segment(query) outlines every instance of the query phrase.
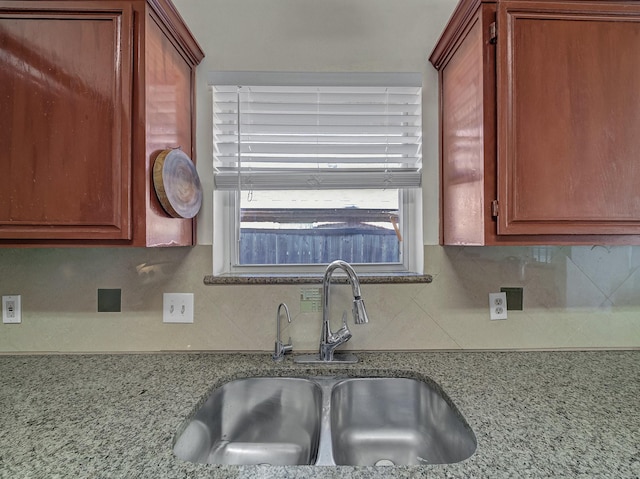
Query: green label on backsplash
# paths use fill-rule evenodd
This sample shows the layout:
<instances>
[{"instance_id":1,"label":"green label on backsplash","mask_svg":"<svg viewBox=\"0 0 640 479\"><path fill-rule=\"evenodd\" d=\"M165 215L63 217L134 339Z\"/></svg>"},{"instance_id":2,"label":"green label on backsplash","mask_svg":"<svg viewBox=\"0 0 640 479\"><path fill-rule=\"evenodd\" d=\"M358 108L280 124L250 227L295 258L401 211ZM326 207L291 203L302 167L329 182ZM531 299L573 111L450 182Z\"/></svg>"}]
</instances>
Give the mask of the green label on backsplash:
<instances>
[{"instance_id":1,"label":"green label on backsplash","mask_svg":"<svg viewBox=\"0 0 640 479\"><path fill-rule=\"evenodd\" d=\"M321 288L302 288L300 291L300 312L304 313L321 312Z\"/></svg>"}]
</instances>

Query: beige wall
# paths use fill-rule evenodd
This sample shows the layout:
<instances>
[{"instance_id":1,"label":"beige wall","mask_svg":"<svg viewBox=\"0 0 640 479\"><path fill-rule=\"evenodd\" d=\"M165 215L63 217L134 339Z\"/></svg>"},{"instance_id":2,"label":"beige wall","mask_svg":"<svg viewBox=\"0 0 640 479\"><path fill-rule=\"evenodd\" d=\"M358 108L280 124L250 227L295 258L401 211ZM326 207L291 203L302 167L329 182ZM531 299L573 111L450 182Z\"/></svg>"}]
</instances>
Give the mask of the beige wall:
<instances>
[{"instance_id":1,"label":"beige wall","mask_svg":"<svg viewBox=\"0 0 640 479\"><path fill-rule=\"evenodd\" d=\"M320 314L299 313L299 286L204 286L203 277L211 272L212 256L211 106L206 74L212 70L326 71L423 71L424 83L425 244L437 243L437 103L436 74L425 61L456 3L445 0L174 0L207 55L198 72L197 108L198 168L204 185L206 201L199 219L199 247L168 249L0 249L0 294L22 294L23 324L0 326L0 352L37 351L271 350L274 340L276 307L281 300L288 303L295 321L283 333L292 336L296 350L315 350L320 328ZM348 346L352 349L479 349L640 347L640 247L456 248L425 246L425 271L434 275L433 284L362 286L371 321L367 326L353 326L354 337ZM487 294L504 286L523 286L525 299L523 312L511 312L507 321L489 321ZM162 292L193 292L195 296L195 324L162 324ZM122 288L122 313L96 313L97 288ZM347 307L345 287L336 288L334 319Z\"/></svg>"}]
</instances>

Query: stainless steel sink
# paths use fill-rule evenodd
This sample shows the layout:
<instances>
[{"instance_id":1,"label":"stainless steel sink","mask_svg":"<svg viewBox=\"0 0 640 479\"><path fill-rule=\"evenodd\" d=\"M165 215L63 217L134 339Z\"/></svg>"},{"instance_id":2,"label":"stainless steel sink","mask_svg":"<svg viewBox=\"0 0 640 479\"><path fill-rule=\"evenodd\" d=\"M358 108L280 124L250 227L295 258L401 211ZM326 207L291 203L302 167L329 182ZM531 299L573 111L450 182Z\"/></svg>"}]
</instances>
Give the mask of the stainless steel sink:
<instances>
[{"instance_id":1,"label":"stainless steel sink","mask_svg":"<svg viewBox=\"0 0 640 479\"><path fill-rule=\"evenodd\" d=\"M438 390L425 382L402 378L358 378L341 381L333 387L331 401L331 428L333 457L337 465L408 465L454 463L470 457L476 449L476 440L470 428L444 399Z\"/></svg>"},{"instance_id":2,"label":"stainless steel sink","mask_svg":"<svg viewBox=\"0 0 640 479\"><path fill-rule=\"evenodd\" d=\"M304 378L244 378L230 382L212 392L200 409L180 427L173 449L177 457L192 462L221 464L322 465L404 465L435 464L459 462L471 456L476 448L475 436L463 418L444 396L437 387L419 380L403 378L350 378L318 377Z\"/></svg>"},{"instance_id":3,"label":"stainless steel sink","mask_svg":"<svg viewBox=\"0 0 640 479\"><path fill-rule=\"evenodd\" d=\"M193 417L183 426L183 430L176 438L173 450L176 456L188 462L243 465L257 464L290 465L312 464L316 461L320 432L320 421L322 394L320 387L315 382L296 378L248 378L230 382L215 390Z\"/></svg>"}]
</instances>

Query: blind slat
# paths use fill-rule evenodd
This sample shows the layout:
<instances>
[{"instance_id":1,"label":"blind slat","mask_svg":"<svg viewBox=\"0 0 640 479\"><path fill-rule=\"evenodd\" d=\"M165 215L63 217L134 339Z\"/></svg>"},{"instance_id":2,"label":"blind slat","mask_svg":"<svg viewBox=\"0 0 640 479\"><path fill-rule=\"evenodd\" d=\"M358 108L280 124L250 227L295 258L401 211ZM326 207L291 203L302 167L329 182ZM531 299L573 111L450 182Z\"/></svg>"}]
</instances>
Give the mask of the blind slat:
<instances>
[{"instance_id":1,"label":"blind slat","mask_svg":"<svg viewBox=\"0 0 640 479\"><path fill-rule=\"evenodd\" d=\"M346 158L352 155L375 155L383 160L387 157L400 157L405 156L410 159L415 159L419 150L419 144L378 144L368 143L353 144L347 143L335 144L317 143L313 144L300 142L296 143L275 143L243 142L240 146L241 155L248 155L256 158L261 157L268 161L269 156L287 157L293 155L307 158L312 161L315 156L335 155L336 158ZM234 143L222 143L217 145L217 149L221 155L231 155L237 153L238 145Z\"/></svg>"},{"instance_id":2,"label":"blind slat","mask_svg":"<svg viewBox=\"0 0 640 479\"><path fill-rule=\"evenodd\" d=\"M242 102L240 106L242 112L246 112L249 114L278 112L276 113L296 113L333 115L346 114L350 113L363 114L401 115L415 113L421 106L417 104L388 104L380 103L376 104L372 103L365 104L357 103L282 103L248 102Z\"/></svg>"},{"instance_id":3,"label":"blind slat","mask_svg":"<svg viewBox=\"0 0 640 479\"><path fill-rule=\"evenodd\" d=\"M256 102L291 103L289 102L306 103L312 103L317 102L318 98L327 103L344 103L344 102L368 104L375 103L387 103L387 99L390 104L419 104L419 99L415 93L391 93L388 95L377 93L359 93L355 92L345 93L323 93L320 98L317 93L297 93L293 92L261 93L251 93L252 100ZM234 92L215 92L217 99L217 107L224 105L230 105L237 102L238 94L235 90Z\"/></svg>"},{"instance_id":4,"label":"blind slat","mask_svg":"<svg viewBox=\"0 0 640 479\"><path fill-rule=\"evenodd\" d=\"M327 135L317 136L319 144L349 144L354 142L379 144L380 140L380 136L371 134L365 135L351 135L347 134L341 135ZM252 143L268 144L273 143L298 143L304 140L305 136L301 135L267 134L243 134L243 142ZM217 137L217 143L221 145L234 144L237 148L237 133L218 132ZM422 139L418 136L412 136L404 135L397 144L420 144ZM389 135L390 142L394 142L394 135Z\"/></svg>"},{"instance_id":5,"label":"blind slat","mask_svg":"<svg viewBox=\"0 0 640 479\"><path fill-rule=\"evenodd\" d=\"M337 158L333 156L315 156L312 158L307 158L298 156L284 157L282 156L270 158L259 157L247 155L242 157L242 164L244 168L250 168L251 164L258 163L264 169L270 167L274 169L280 168L286 165L297 164L302 168L311 169L318 165L331 165L336 168L345 167L349 167L355 164L367 165L372 168L377 168L381 170L397 167L405 167L409 164L413 164L417 161L418 157L414 157L405 162L408 158L389 158L387 159L378 157L366 156L359 157ZM219 156L219 167L233 168L237 169L237 156Z\"/></svg>"},{"instance_id":6,"label":"blind slat","mask_svg":"<svg viewBox=\"0 0 640 479\"><path fill-rule=\"evenodd\" d=\"M398 136L396 135L413 136L420 136L420 127L415 125L324 125L320 126L316 125L296 125L295 131L288 125L245 124L241 126L243 134L253 134L264 135L279 134L283 133L288 134L302 135L313 134L319 137L338 134L344 135L371 136L381 137L379 135ZM227 124L214 124L214 133L223 134L233 134L236 138L238 133L236 122Z\"/></svg>"},{"instance_id":7,"label":"blind slat","mask_svg":"<svg viewBox=\"0 0 640 479\"><path fill-rule=\"evenodd\" d=\"M241 113L240 118L241 124L289 125L293 128L299 124L308 125L376 125L380 126L393 125L415 124L420 119L419 115L395 115L373 114L360 115L350 114L344 114L338 115L326 113L317 114L313 113L307 114L301 113L284 114L281 112L277 113ZM218 113L214 116L219 122L226 123L237 123L237 113Z\"/></svg>"}]
</instances>

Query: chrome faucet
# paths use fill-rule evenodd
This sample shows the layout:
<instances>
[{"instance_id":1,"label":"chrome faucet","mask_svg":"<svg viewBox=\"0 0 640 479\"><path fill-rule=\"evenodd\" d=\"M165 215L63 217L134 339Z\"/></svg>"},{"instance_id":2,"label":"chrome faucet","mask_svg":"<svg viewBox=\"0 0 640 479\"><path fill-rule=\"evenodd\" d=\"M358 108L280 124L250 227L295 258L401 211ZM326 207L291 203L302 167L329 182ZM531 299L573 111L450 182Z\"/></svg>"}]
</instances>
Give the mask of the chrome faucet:
<instances>
[{"instance_id":1,"label":"chrome faucet","mask_svg":"<svg viewBox=\"0 0 640 479\"><path fill-rule=\"evenodd\" d=\"M351 338L352 334L346 323L346 310L343 314L342 321L342 327L334 333L330 328L330 289L331 276L336 269L341 269L346 273L348 280L352 287L353 299L352 312L355 324L361 324L368 323L368 318L361 295L359 279L354 269L347 262L340 260L335 260L327 266L323 279L323 293L322 326L319 350L319 354L310 354L294 356L294 363L355 363L359 360L352 354L334 354L335 350Z\"/></svg>"},{"instance_id":2,"label":"chrome faucet","mask_svg":"<svg viewBox=\"0 0 640 479\"><path fill-rule=\"evenodd\" d=\"M291 322L291 318L288 307L285 303L280 303L277 310L276 319L276 339L274 351L272 357L274 361L282 361L286 353L293 351L293 347L290 336L289 340L289 344L283 344L281 340L281 332L280 323L281 309L284 308L287 319L290 324Z\"/></svg>"},{"instance_id":3,"label":"chrome faucet","mask_svg":"<svg viewBox=\"0 0 640 479\"><path fill-rule=\"evenodd\" d=\"M368 322L368 318L361 295L359 279L354 269L347 262L340 260L336 260L329 264L325 272L323 280L323 301L322 324L319 353L319 357L320 361L333 361L335 349L349 340L353 336L346 323L346 312L342 315L343 326L333 334L330 328L330 282L333 272L338 268L343 270L347 275L348 281L351 283L353 296L352 314L356 324L363 324Z\"/></svg>"}]
</instances>

